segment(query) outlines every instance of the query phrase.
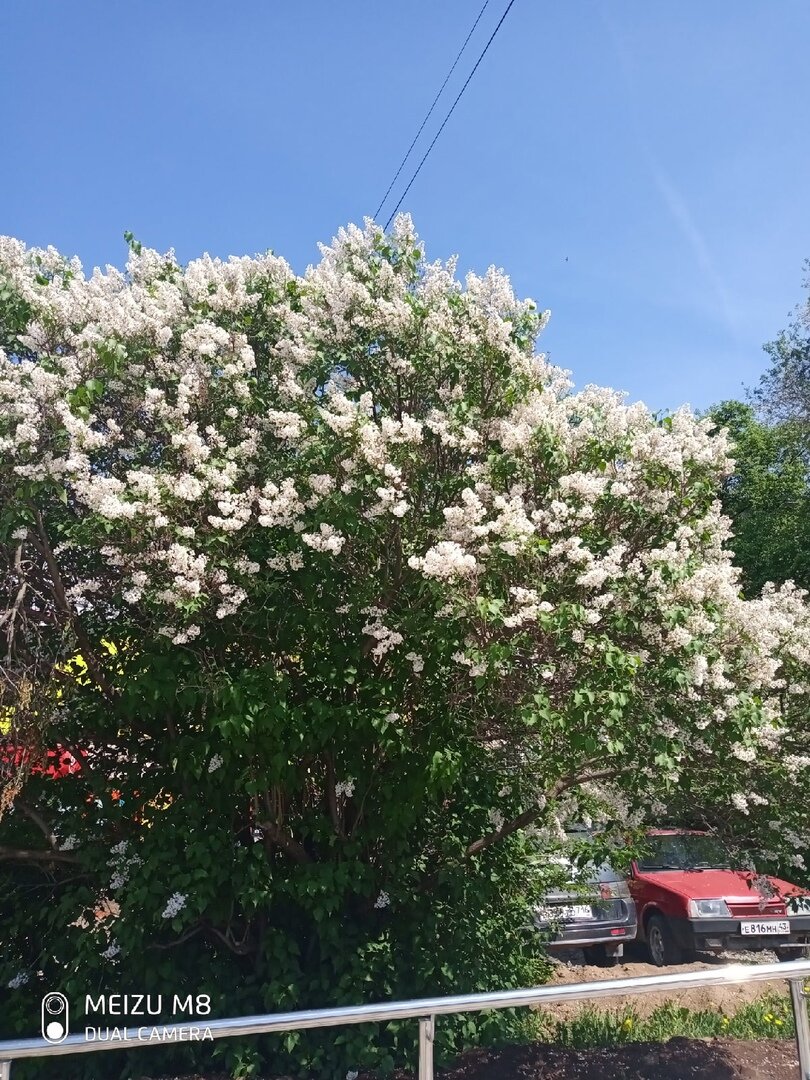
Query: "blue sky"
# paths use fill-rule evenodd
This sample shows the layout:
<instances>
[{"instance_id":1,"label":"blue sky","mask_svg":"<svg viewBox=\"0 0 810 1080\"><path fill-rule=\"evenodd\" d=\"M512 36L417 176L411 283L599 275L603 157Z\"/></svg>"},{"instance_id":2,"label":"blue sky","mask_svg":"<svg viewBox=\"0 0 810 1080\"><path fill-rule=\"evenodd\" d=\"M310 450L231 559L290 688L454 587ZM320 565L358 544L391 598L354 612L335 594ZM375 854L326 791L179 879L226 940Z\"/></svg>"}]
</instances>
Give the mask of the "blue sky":
<instances>
[{"instance_id":1,"label":"blue sky","mask_svg":"<svg viewBox=\"0 0 810 1080\"><path fill-rule=\"evenodd\" d=\"M553 312L541 344L577 381L615 385L658 409L740 395L766 366L761 345L783 327L801 295L802 263L810 254L808 207L810 176L806 73L810 42L810 5L804 0L681 0L579 0L575 3L518 0L405 202L433 258L458 253L462 269L504 266L518 290ZM372 214L483 0L321 0L288 4L268 0L139 0L135 3L6 0L0 8L3 169L0 178L0 231L79 255L86 266L124 261L123 229L186 260L206 250L224 256L272 248L302 271L341 224ZM447 93L448 106L507 2L491 0Z\"/></svg>"}]
</instances>

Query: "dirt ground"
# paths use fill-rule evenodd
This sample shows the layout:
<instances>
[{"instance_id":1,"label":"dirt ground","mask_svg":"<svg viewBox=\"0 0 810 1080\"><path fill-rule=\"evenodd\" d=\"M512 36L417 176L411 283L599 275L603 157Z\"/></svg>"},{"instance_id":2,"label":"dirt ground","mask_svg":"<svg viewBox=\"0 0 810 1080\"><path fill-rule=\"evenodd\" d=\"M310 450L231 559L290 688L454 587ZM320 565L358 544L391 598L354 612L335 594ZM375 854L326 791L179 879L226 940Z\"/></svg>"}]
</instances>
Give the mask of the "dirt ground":
<instances>
[{"instance_id":1,"label":"dirt ground","mask_svg":"<svg viewBox=\"0 0 810 1080\"><path fill-rule=\"evenodd\" d=\"M495 1050L475 1050L462 1055L453 1066L438 1073L441 1080L800 1080L797 1053L793 1040L672 1039L662 1044L629 1043L618 1047L579 1050L538 1043ZM647 1016L668 1000L693 1010L716 1010L731 1014L744 1005L776 991L784 992L784 983L751 983L738 985L690 989L677 994L651 994L603 999L593 1005L603 1011L624 1013L631 1008L638 1016ZM586 964L581 950L559 954L550 984L576 983L665 973L647 962L637 946L614 968L602 968ZM697 971L731 963L756 964L776 962L775 953L703 954L698 962L665 971ZM557 1003L544 1010L555 1019L569 1019L587 1007L587 1003ZM397 1071L393 1080L414 1080L413 1072ZM176 1078L176 1080L221 1080L214 1076ZM357 1080L375 1080L363 1073Z\"/></svg>"},{"instance_id":2,"label":"dirt ground","mask_svg":"<svg viewBox=\"0 0 810 1080\"><path fill-rule=\"evenodd\" d=\"M561 1049L540 1044L494 1051L475 1051L463 1056L455 1066L441 1073L441 1080L799 1080L798 1058L793 1042L710 1040L690 1040L677 1038L661 1044L630 1044L613 1048L582 1050ZM412 1074L400 1074L396 1080L413 1080Z\"/></svg>"},{"instance_id":3,"label":"dirt ground","mask_svg":"<svg viewBox=\"0 0 810 1080\"><path fill-rule=\"evenodd\" d=\"M496 1051L472 1051L462 1056L453 1067L438 1074L439 1080L800 1080L797 1054L793 1042L773 1041L691 1040L676 1038L661 1044L629 1044L613 1048L582 1050L563 1049L541 1044L508 1048ZM398 1072L393 1080L416 1080L412 1072ZM182 1080L227 1080L223 1076L194 1076ZM373 1080L363 1073L358 1080Z\"/></svg>"},{"instance_id":4,"label":"dirt ground","mask_svg":"<svg viewBox=\"0 0 810 1080\"><path fill-rule=\"evenodd\" d=\"M550 984L563 984L691 971L707 970L732 963L756 964L777 962L773 952L702 954L698 962L665 969L658 968L646 961L640 947L634 946L619 964L608 969L585 964L581 950L573 950L569 953L560 953ZM694 1011L713 1010L731 1014L742 1006L777 992L786 993L786 984L774 982L696 988L677 993L635 995L603 999L591 1006L606 1012L622 1012L630 1008L639 1016L646 1017L665 1002L670 1001ZM544 1011L557 1020L570 1019L587 1007L587 1003L562 1002L547 1006Z\"/></svg>"}]
</instances>

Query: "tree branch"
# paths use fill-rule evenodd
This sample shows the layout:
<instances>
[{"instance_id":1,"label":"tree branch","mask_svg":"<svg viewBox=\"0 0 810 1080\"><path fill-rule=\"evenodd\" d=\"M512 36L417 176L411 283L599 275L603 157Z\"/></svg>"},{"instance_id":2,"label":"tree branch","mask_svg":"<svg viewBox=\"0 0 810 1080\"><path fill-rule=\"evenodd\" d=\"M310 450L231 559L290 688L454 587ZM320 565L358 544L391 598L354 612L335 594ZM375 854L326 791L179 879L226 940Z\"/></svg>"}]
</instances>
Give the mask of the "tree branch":
<instances>
[{"instance_id":1,"label":"tree branch","mask_svg":"<svg viewBox=\"0 0 810 1080\"><path fill-rule=\"evenodd\" d=\"M54 851L37 851L11 848L0 844L0 860L27 862L47 862L51 861L74 864L80 864L81 860L77 857L66 852Z\"/></svg>"},{"instance_id":2,"label":"tree branch","mask_svg":"<svg viewBox=\"0 0 810 1080\"><path fill-rule=\"evenodd\" d=\"M39 539L31 541L44 559L52 582L54 595L57 604L72 626L88 670L106 697L111 700L115 698L115 694L96 659L93 647L76 613L69 602L59 568L52 550L41 513L38 508L34 508Z\"/></svg>"},{"instance_id":3,"label":"tree branch","mask_svg":"<svg viewBox=\"0 0 810 1080\"><path fill-rule=\"evenodd\" d=\"M336 788L336 776L333 757L328 752L325 756L326 768L326 786L327 800L330 814L335 832L341 839L345 839L345 831L340 810L337 799Z\"/></svg>"},{"instance_id":4,"label":"tree branch","mask_svg":"<svg viewBox=\"0 0 810 1080\"><path fill-rule=\"evenodd\" d=\"M58 849L58 840L52 829L39 812L18 796L15 800L15 806L38 827L47 841L50 847L54 851Z\"/></svg>"},{"instance_id":5,"label":"tree branch","mask_svg":"<svg viewBox=\"0 0 810 1080\"><path fill-rule=\"evenodd\" d=\"M7 659L11 660L15 631L15 624L28 586L24 579L20 585L14 600L9 608L0 615L0 627L8 622L6 634L8 644L7 649ZM21 557L22 545L19 545L15 555L15 570L21 573Z\"/></svg>"},{"instance_id":6,"label":"tree branch","mask_svg":"<svg viewBox=\"0 0 810 1080\"><path fill-rule=\"evenodd\" d=\"M601 779L610 779L632 770L633 766L620 767L608 768L588 773L572 773L560 778L545 795L542 805L536 805L528 808L516 817L488 835L477 840L467 847L465 854L468 857L473 856L530 824L542 815L547 800L558 798L564 791L582 784Z\"/></svg>"},{"instance_id":7,"label":"tree branch","mask_svg":"<svg viewBox=\"0 0 810 1080\"><path fill-rule=\"evenodd\" d=\"M259 828L276 844L281 848L296 862L300 864L312 863L312 858L303 846L291 836L282 831L275 823L268 821L257 823Z\"/></svg>"},{"instance_id":8,"label":"tree branch","mask_svg":"<svg viewBox=\"0 0 810 1080\"><path fill-rule=\"evenodd\" d=\"M198 924L173 941L165 944L159 943L152 943L147 946L148 949L165 950L176 947L188 940L205 929L204 924Z\"/></svg>"},{"instance_id":9,"label":"tree branch","mask_svg":"<svg viewBox=\"0 0 810 1080\"><path fill-rule=\"evenodd\" d=\"M586 783L598 780L611 779L635 770L637 766L625 766L621 767L607 768L584 774L571 774L558 780L549 793L547 798L555 798L570 788Z\"/></svg>"},{"instance_id":10,"label":"tree branch","mask_svg":"<svg viewBox=\"0 0 810 1080\"><path fill-rule=\"evenodd\" d=\"M488 835L477 840L467 847L465 854L469 857L475 855L533 822L543 811L544 807L535 805L525 810L519 815Z\"/></svg>"},{"instance_id":11,"label":"tree branch","mask_svg":"<svg viewBox=\"0 0 810 1080\"><path fill-rule=\"evenodd\" d=\"M173 941L165 943L154 942L148 945L148 949L164 951L177 947L198 934L203 933L212 934L224 944L231 951L238 955L247 955L252 951L252 947L246 943L248 934L247 930L241 942L235 941L228 931L224 933L208 923L201 921Z\"/></svg>"},{"instance_id":12,"label":"tree branch","mask_svg":"<svg viewBox=\"0 0 810 1080\"><path fill-rule=\"evenodd\" d=\"M230 933L224 933L213 926L207 926L206 929L224 943L228 949L238 955L249 955L253 948L246 943L247 933L241 942L237 942L231 937Z\"/></svg>"}]
</instances>

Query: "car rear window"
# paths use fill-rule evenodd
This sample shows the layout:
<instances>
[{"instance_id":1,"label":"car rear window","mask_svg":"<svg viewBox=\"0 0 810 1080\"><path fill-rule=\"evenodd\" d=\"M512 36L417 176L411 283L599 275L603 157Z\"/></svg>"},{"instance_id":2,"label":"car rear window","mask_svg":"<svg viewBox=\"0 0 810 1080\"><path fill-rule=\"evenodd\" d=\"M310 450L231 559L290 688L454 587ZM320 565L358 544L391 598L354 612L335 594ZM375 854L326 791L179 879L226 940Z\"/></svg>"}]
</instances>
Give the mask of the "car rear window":
<instances>
[{"instance_id":1,"label":"car rear window","mask_svg":"<svg viewBox=\"0 0 810 1080\"><path fill-rule=\"evenodd\" d=\"M638 860L639 870L656 870L717 869L730 868L732 864L731 856L720 840L716 837L704 834L664 834L647 836L644 847L644 851Z\"/></svg>"}]
</instances>

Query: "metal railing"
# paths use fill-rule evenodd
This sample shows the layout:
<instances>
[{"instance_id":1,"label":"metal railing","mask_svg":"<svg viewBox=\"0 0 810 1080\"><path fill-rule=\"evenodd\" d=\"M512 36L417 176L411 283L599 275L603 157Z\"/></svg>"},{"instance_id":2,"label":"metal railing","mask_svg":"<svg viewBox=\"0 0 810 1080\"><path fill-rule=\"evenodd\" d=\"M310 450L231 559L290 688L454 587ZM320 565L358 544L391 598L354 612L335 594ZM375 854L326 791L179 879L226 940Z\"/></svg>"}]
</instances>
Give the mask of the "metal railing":
<instances>
[{"instance_id":1,"label":"metal railing","mask_svg":"<svg viewBox=\"0 0 810 1080\"><path fill-rule=\"evenodd\" d=\"M251 1016L219 1020L200 1019L181 1025L161 1025L161 1031L172 1034L179 1042L192 1024L211 1033L211 1038L225 1038L416 1018L419 1023L419 1080L434 1080L433 1046L436 1017L466 1012L546 1005L559 1002L584 1001L633 994L676 992L693 988L756 982L788 981L790 988L800 1066L801 1080L810 1080L810 1021L808 1017L805 983L810 977L810 959L784 963L753 965L736 964L707 970L564 985L554 985L510 991L473 994L357 1006ZM102 1051L150 1045L136 1034L129 1034L111 1041L99 1042L80 1035L70 1035L57 1045L41 1038L0 1042L0 1080L10 1080L12 1062L19 1059Z\"/></svg>"}]
</instances>

